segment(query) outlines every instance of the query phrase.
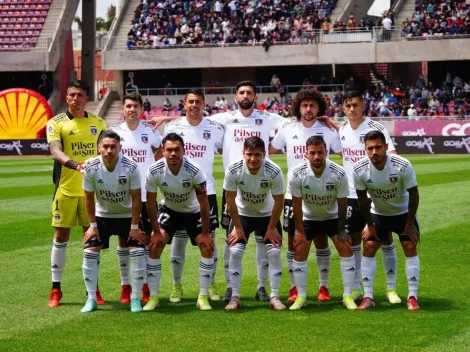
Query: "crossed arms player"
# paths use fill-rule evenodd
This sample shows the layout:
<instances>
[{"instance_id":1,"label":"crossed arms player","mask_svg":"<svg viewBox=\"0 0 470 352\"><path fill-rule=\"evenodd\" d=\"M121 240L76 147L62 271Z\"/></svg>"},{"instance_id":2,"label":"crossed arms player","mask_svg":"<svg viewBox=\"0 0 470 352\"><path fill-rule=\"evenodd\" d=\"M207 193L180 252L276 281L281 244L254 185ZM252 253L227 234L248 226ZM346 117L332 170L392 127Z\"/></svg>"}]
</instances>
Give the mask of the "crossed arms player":
<instances>
[{"instance_id":1,"label":"crossed arms player","mask_svg":"<svg viewBox=\"0 0 470 352\"><path fill-rule=\"evenodd\" d=\"M377 269L375 255L378 249L387 239L390 231L398 234L406 259L405 269L409 290L407 304L408 310L419 310L417 297L420 269L420 262L417 252L417 244L420 236L419 227L416 216L419 202L419 195L415 173L411 164L408 160L397 155L387 154L388 145L384 134L379 131L370 131L364 137L365 147L367 156L353 165L354 184L356 189L361 210L366 220L368 227L363 236L364 240L364 255L362 259L362 280L364 288L364 299L358 309L369 309L375 306L373 294L373 285ZM367 197L367 193L371 197L372 205Z\"/></svg>"},{"instance_id":2,"label":"crossed arms player","mask_svg":"<svg viewBox=\"0 0 470 352\"><path fill-rule=\"evenodd\" d=\"M213 242L209 224L210 214L205 175L199 166L184 156L184 139L175 133L169 133L163 140L162 144L164 157L149 168L147 176L147 208L153 231L151 236L149 248L150 253L147 265L147 279L150 291L150 301L145 305L144 310L149 311L156 309L160 304L158 294L161 272L161 263L160 258L165 245L171 241L176 231L186 231L193 245L197 245L201 253L199 268L200 293L196 305L200 310L212 310L207 297L212 278L214 262L213 255ZM162 198L159 211L156 206L157 188L161 190Z\"/></svg>"},{"instance_id":3,"label":"crossed arms player","mask_svg":"<svg viewBox=\"0 0 470 352\"><path fill-rule=\"evenodd\" d=\"M83 276L88 295L88 299L81 312L91 312L97 309L97 299L96 294L99 269L98 263L100 250L109 248L109 240L112 235L117 235L125 240L129 248L132 263L131 276L132 283L131 306L131 312L142 312L142 306L139 297L145 275L145 245L147 241L145 234L138 227L142 205L141 198L141 178L137 164L129 158L121 154L120 136L113 131L107 130L102 133L99 140L99 146L100 156L90 160L85 169L83 180L83 188L85 192L85 205L90 225L84 236L85 249L83 255Z\"/></svg>"}]
</instances>

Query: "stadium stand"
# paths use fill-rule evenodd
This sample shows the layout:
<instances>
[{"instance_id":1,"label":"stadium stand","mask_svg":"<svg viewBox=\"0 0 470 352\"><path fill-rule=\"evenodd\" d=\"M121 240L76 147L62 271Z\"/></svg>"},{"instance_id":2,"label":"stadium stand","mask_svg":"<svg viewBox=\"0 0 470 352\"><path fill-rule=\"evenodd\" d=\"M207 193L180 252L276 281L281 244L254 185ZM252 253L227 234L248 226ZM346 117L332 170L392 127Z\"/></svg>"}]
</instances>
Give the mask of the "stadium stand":
<instances>
[{"instance_id":1,"label":"stadium stand","mask_svg":"<svg viewBox=\"0 0 470 352\"><path fill-rule=\"evenodd\" d=\"M37 42L40 35L51 4L53 0L0 0L0 51L29 51Z\"/></svg>"}]
</instances>

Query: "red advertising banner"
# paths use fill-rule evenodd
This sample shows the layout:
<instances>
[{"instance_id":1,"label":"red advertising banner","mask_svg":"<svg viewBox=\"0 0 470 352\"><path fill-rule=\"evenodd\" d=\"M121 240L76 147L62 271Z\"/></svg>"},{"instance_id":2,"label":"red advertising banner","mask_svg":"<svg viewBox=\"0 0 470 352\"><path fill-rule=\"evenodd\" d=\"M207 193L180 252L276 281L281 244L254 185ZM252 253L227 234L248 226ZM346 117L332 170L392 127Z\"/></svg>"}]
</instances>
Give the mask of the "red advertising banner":
<instances>
[{"instance_id":1,"label":"red advertising banner","mask_svg":"<svg viewBox=\"0 0 470 352\"><path fill-rule=\"evenodd\" d=\"M415 121L395 121L395 136L470 136L470 121L468 120L459 121L449 120L419 120Z\"/></svg>"}]
</instances>

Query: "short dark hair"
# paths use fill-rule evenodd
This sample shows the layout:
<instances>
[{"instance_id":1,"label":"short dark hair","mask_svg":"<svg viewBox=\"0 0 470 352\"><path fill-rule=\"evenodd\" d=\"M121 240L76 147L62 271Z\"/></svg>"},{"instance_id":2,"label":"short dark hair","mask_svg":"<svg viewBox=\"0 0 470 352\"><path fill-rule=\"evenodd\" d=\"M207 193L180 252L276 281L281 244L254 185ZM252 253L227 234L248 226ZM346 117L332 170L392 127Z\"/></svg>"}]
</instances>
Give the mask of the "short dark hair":
<instances>
[{"instance_id":1,"label":"short dark hair","mask_svg":"<svg viewBox=\"0 0 470 352\"><path fill-rule=\"evenodd\" d=\"M165 136L162 141L162 147L165 148L165 143L168 141L176 141L180 142L184 150L185 144L184 146L184 141L182 137L176 133L174 133L172 132Z\"/></svg>"},{"instance_id":2,"label":"short dark hair","mask_svg":"<svg viewBox=\"0 0 470 352\"><path fill-rule=\"evenodd\" d=\"M190 89L186 94L184 100L186 103L186 100L189 94L192 94L198 96L202 98L203 102L205 102L205 96L202 90L198 89Z\"/></svg>"},{"instance_id":3,"label":"short dark hair","mask_svg":"<svg viewBox=\"0 0 470 352\"><path fill-rule=\"evenodd\" d=\"M313 89L306 90L302 90L297 93L293 103L293 116L296 116L300 120L301 117L300 112L300 106L303 101L308 100L312 100L317 102L319 109L317 116L320 117L325 115L327 106L323 95L319 92Z\"/></svg>"},{"instance_id":4,"label":"short dark hair","mask_svg":"<svg viewBox=\"0 0 470 352\"><path fill-rule=\"evenodd\" d=\"M364 141L365 144L367 140L373 140L380 139L385 145L386 143L385 135L382 132L378 131L369 131L364 137L363 141Z\"/></svg>"},{"instance_id":5,"label":"short dark hair","mask_svg":"<svg viewBox=\"0 0 470 352\"><path fill-rule=\"evenodd\" d=\"M99 144L103 139L107 138L114 139L119 143L120 143L121 139L119 135L119 134L112 130L104 130L100 135L98 141Z\"/></svg>"},{"instance_id":6,"label":"short dark hair","mask_svg":"<svg viewBox=\"0 0 470 352\"><path fill-rule=\"evenodd\" d=\"M84 90L88 96L89 89L89 85L84 81L80 80L74 80L68 85L67 90L72 87Z\"/></svg>"},{"instance_id":7,"label":"short dark hair","mask_svg":"<svg viewBox=\"0 0 470 352\"><path fill-rule=\"evenodd\" d=\"M243 86L251 86L249 87L253 88L254 93L256 96L256 87L251 81L245 80L246 81L241 81L237 83L236 88L236 93L238 93L239 88Z\"/></svg>"},{"instance_id":8,"label":"short dark hair","mask_svg":"<svg viewBox=\"0 0 470 352\"><path fill-rule=\"evenodd\" d=\"M363 101L363 97L361 93L359 91L351 90L350 91L346 91L343 96L343 104L347 101L345 100L350 100L356 98L357 98L361 101Z\"/></svg>"},{"instance_id":9,"label":"short dark hair","mask_svg":"<svg viewBox=\"0 0 470 352\"><path fill-rule=\"evenodd\" d=\"M247 150L252 150L258 148L259 148L264 152L266 151L264 142L260 137L256 136L250 136L252 137L248 137L244 142L243 147L244 150L249 149Z\"/></svg>"},{"instance_id":10,"label":"short dark hair","mask_svg":"<svg viewBox=\"0 0 470 352\"><path fill-rule=\"evenodd\" d=\"M142 105L143 107L143 100L141 94L137 92L130 92L126 94L125 94L123 98L122 99L122 104L124 105L126 100L128 99L134 101L138 101L141 107Z\"/></svg>"},{"instance_id":11,"label":"short dark hair","mask_svg":"<svg viewBox=\"0 0 470 352\"><path fill-rule=\"evenodd\" d=\"M323 145L325 148L326 151L327 149L326 143L323 137L318 135L314 135L314 136L309 137L306 142L306 147L308 150L308 147L312 145L314 146Z\"/></svg>"}]
</instances>

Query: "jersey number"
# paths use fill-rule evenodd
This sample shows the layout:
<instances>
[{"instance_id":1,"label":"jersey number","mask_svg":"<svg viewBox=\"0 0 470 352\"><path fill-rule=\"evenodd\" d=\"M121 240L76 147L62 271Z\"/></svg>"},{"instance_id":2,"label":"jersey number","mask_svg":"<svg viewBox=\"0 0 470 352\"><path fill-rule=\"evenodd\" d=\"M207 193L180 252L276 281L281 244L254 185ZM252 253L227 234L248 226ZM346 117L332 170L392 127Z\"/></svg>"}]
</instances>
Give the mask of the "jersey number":
<instances>
[{"instance_id":1,"label":"jersey number","mask_svg":"<svg viewBox=\"0 0 470 352\"><path fill-rule=\"evenodd\" d=\"M347 219L351 218L353 209L352 206L347 206L347 212L346 217Z\"/></svg>"},{"instance_id":2,"label":"jersey number","mask_svg":"<svg viewBox=\"0 0 470 352\"><path fill-rule=\"evenodd\" d=\"M293 218L293 207L287 206L285 206L285 209L284 218Z\"/></svg>"},{"instance_id":3,"label":"jersey number","mask_svg":"<svg viewBox=\"0 0 470 352\"><path fill-rule=\"evenodd\" d=\"M55 203L56 205L56 206L55 210L58 211L59 209L59 203L57 199Z\"/></svg>"},{"instance_id":4,"label":"jersey number","mask_svg":"<svg viewBox=\"0 0 470 352\"><path fill-rule=\"evenodd\" d=\"M162 225L164 225L168 224L170 217L170 215L166 213L161 213L158 218L158 223Z\"/></svg>"}]
</instances>

